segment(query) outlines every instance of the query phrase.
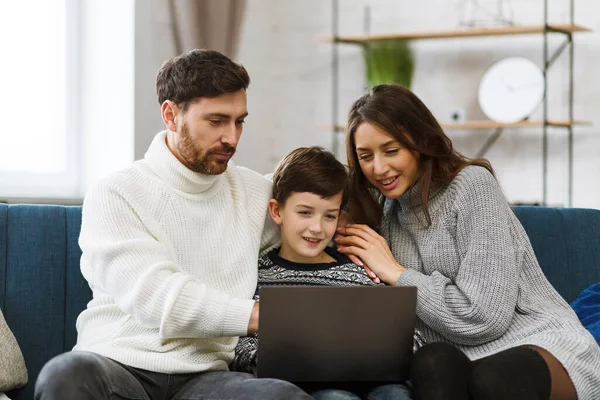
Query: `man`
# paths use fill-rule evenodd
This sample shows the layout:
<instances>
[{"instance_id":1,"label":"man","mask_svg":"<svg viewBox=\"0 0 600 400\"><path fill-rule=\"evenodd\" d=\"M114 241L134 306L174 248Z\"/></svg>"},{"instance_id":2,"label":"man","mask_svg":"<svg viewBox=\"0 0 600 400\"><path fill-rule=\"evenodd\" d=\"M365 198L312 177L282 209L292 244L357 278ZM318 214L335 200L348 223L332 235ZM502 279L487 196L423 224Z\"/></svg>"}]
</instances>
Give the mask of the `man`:
<instances>
[{"instance_id":1,"label":"man","mask_svg":"<svg viewBox=\"0 0 600 400\"><path fill-rule=\"evenodd\" d=\"M270 196L270 182L257 173L233 165L230 159L235 152L247 113L245 93L250 81L245 69L216 51L193 50L166 62L157 75L157 89L162 117L167 130L157 134L143 159L103 180L88 192L84 201L80 245L82 249L81 269L93 292L93 299L77 319L78 341L73 351L54 358L42 370L36 384L36 399L154 399L311 398L291 383L270 379L257 379L248 374L229 372L228 368L239 336L258 332L258 304L252 300L257 279L258 253L273 244L278 232L274 225L265 225L267 206Z\"/></svg>"}]
</instances>

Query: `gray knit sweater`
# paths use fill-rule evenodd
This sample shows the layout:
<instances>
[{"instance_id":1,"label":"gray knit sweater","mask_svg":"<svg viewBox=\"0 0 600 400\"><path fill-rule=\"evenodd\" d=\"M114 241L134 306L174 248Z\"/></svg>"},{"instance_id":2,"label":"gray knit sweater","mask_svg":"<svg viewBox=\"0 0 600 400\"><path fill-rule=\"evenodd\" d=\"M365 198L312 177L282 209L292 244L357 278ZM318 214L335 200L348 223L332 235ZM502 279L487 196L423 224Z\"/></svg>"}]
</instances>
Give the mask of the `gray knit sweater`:
<instances>
[{"instance_id":1,"label":"gray knit sweater","mask_svg":"<svg viewBox=\"0 0 600 400\"><path fill-rule=\"evenodd\" d=\"M590 333L583 328L574 312L546 279L539 265L527 235L509 206L498 183L488 171L482 167L470 166L462 170L448 186L439 190L430 198L429 207L432 223L430 227L425 226L423 213L413 206L419 199L418 187L414 187L397 199L385 199L383 206L382 234L386 238L397 261L408 270L401 275L397 286L414 286L418 287L417 325L427 342L443 341L454 344L472 359L478 359L518 345L534 345L546 349L560 361L572 379L580 399L600 399L600 349Z\"/></svg>"}]
</instances>

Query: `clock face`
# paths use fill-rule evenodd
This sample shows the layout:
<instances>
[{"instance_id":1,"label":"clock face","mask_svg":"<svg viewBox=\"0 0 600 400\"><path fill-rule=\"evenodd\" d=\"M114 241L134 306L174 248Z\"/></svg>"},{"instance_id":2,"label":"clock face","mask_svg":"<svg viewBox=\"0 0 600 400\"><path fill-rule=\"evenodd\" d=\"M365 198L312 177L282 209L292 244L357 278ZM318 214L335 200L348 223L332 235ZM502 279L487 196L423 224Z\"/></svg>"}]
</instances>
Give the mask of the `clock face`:
<instances>
[{"instance_id":1,"label":"clock face","mask_svg":"<svg viewBox=\"0 0 600 400\"><path fill-rule=\"evenodd\" d=\"M542 71L531 60L521 57L510 57L499 61L490 67L483 76L479 86L478 97L480 108L487 117L494 121L502 123L513 123L521 121L531 115L539 106L543 99L544 93L544 79Z\"/></svg>"}]
</instances>

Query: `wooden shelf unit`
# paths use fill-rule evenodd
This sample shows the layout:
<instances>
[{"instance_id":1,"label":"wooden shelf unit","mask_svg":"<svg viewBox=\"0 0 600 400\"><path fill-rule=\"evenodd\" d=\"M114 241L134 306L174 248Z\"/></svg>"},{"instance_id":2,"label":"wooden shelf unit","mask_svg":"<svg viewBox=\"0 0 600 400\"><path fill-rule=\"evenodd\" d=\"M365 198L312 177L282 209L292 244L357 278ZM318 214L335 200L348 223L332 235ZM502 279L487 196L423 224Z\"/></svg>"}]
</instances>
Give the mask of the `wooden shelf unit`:
<instances>
[{"instance_id":1,"label":"wooden shelf unit","mask_svg":"<svg viewBox=\"0 0 600 400\"><path fill-rule=\"evenodd\" d=\"M456 38L499 36L521 35L534 34L544 34L547 28L543 25L508 25L510 26L486 27L468 28L451 30L408 32L391 33L369 34L347 35L329 36L321 37L320 40L339 43L357 44L361 44L374 41L395 39L406 40L424 40L433 39ZM548 24L547 30L553 32L571 33L578 32L587 32L592 31L585 27L574 24Z\"/></svg>"},{"instance_id":2,"label":"wooden shelf unit","mask_svg":"<svg viewBox=\"0 0 600 400\"><path fill-rule=\"evenodd\" d=\"M515 123L500 123L489 120L472 120L474 121L454 122L440 122L441 128L448 130L479 130L501 128L528 128L543 127L544 125L543 121L523 121ZM586 126L590 126L593 124L588 121L578 121L559 120L553 121L547 121L547 126L552 127ZM322 129L327 130L332 130L341 131L345 130L345 126L341 125L329 126L321 126Z\"/></svg>"},{"instance_id":3,"label":"wooden shelf unit","mask_svg":"<svg viewBox=\"0 0 600 400\"><path fill-rule=\"evenodd\" d=\"M461 129L470 130L486 129L503 128L525 128L544 127L544 121L522 121L515 123L500 123L489 120L472 120L474 121L454 122L450 122L440 123L444 129L455 130ZM556 127L583 126L588 126L592 123L588 121L582 121L574 120L576 121L562 120L548 120L545 126Z\"/></svg>"},{"instance_id":4,"label":"wooden shelf unit","mask_svg":"<svg viewBox=\"0 0 600 400\"><path fill-rule=\"evenodd\" d=\"M320 40L331 42L333 47L332 56L332 123L329 127L329 132L333 132L332 147L335 153L338 146L338 132L345 128L339 125L338 111L339 63L338 45L347 44L363 46L369 42L391 40L405 40L409 41L441 39L455 39L527 35L541 35L543 39L543 55L542 66L544 73L544 86L545 94L542 105L543 116L541 121L524 121L513 124L502 124L491 121L473 121L441 123L442 128L448 130L494 130L477 154L481 158L507 128L532 128L537 127L542 130L542 204L547 204L548 170L549 153L548 148L548 129L553 128L561 128L567 130L568 170L568 206L572 206L573 188L573 126L590 126L589 122L575 120L573 107L574 89L574 45L573 34L581 32L588 32L592 30L574 23L574 0L569 0L569 22L552 24L548 19L549 0L543 0L543 23L535 25L508 25L484 27L475 27L441 30L343 35L339 34L339 0L332 0L332 35L320 37ZM568 50L569 72L569 83L566 89L568 96L568 115L565 120L550 120L548 113L548 96L547 73L549 69L564 50ZM563 37L563 42L554 52L550 52L549 35L558 35ZM370 20L364 25L370 27ZM365 32L371 32L366 27Z\"/></svg>"}]
</instances>

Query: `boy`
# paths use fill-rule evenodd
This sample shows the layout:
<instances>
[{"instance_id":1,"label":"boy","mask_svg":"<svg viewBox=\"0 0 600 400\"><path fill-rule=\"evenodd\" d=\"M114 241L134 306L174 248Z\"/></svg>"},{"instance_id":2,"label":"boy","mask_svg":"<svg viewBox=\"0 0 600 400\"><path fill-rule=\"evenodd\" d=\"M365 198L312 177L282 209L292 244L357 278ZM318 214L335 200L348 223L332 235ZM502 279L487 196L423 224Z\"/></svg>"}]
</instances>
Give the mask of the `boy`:
<instances>
[{"instance_id":1,"label":"boy","mask_svg":"<svg viewBox=\"0 0 600 400\"><path fill-rule=\"evenodd\" d=\"M257 301L260 286L289 285L319 285L340 286L375 285L363 268L351 262L347 257L328 245L336 232L339 216L346 203L348 195L348 178L346 169L335 157L332 153L320 147L309 147L293 150L278 165L273 175L273 196L268 206L271 217L281 230L281 247L271 251L259 259L258 286L255 295ZM232 365L233 370L256 373L258 336L252 335L240 338ZM414 350L424 344L423 339L415 331ZM409 391L402 385L387 385L399 386L404 390Z\"/></svg>"}]
</instances>

